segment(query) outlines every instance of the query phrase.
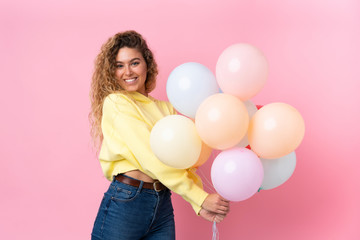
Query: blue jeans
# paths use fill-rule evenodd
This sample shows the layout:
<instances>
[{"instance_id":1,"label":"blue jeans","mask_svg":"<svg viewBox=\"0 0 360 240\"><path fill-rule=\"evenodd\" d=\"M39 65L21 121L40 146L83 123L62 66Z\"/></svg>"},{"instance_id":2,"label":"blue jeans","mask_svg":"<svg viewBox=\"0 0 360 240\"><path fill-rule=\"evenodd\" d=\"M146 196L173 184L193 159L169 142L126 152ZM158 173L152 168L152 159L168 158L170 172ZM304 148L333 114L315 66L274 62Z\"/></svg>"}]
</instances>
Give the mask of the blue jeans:
<instances>
[{"instance_id":1,"label":"blue jeans","mask_svg":"<svg viewBox=\"0 0 360 240\"><path fill-rule=\"evenodd\" d=\"M101 202L100 207L94 225L92 233L92 240L170 240L175 239L175 227L173 209L171 199L171 193L168 189L157 192L153 190L142 188L143 181L138 188L119 182L114 179L111 183Z\"/></svg>"}]
</instances>

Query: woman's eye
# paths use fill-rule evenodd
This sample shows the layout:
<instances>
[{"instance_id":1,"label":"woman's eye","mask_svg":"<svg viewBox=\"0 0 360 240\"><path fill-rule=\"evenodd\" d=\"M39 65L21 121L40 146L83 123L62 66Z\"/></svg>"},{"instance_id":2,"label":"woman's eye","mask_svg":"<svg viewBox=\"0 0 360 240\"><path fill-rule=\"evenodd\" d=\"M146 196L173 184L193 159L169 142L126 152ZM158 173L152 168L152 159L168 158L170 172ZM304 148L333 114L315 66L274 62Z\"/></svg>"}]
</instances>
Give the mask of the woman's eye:
<instances>
[{"instance_id":1,"label":"woman's eye","mask_svg":"<svg viewBox=\"0 0 360 240\"><path fill-rule=\"evenodd\" d=\"M116 64L116 68L122 68L124 66L120 64L118 64L117 66Z\"/></svg>"},{"instance_id":2,"label":"woman's eye","mask_svg":"<svg viewBox=\"0 0 360 240\"><path fill-rule=\"evenodd\" d=\"M132 65L134 66L136 66L140 63L138 62L133 62Z\"/></svg>"}]
</instances>

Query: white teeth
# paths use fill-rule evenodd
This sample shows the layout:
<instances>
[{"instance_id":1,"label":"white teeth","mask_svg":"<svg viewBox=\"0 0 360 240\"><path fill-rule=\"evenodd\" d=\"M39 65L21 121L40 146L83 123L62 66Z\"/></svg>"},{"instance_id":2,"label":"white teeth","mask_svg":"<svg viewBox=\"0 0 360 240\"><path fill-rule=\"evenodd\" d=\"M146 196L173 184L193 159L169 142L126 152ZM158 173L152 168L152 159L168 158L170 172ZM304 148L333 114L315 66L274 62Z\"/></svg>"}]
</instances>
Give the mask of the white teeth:
<instances>
[{"instance_id":1,"label":"white teeth","mask_svg":"<svg viewBox=\"0 0 360 240\"><path fill-rule=\"evenodd\" d=\"M125 82L129 83L135 81L136 79L137 78L133 78L131 79L125 79Z\"/></svg>"}]
</instances>

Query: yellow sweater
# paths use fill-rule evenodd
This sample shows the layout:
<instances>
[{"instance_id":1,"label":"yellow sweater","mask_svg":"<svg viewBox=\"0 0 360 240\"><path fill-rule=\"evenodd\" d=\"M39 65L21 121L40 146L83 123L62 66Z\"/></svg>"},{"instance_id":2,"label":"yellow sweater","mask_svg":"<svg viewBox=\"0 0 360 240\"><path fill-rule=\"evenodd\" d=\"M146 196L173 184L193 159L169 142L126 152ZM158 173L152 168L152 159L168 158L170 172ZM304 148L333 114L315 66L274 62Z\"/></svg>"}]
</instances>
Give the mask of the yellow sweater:
<instances>
[{"instance_id":1,"label":"yellow sweater","mask_svg":"<svg viewBox=\"0 0 360 240\"><path fill-rule=\"evenodd\" d=\"M201 179L195 173L195 169L178 169L170 167L162 163L153 153L150 146L150 134L152 129L156 122L167 115L176 114L175 110L169 102L161 101L155 99L150 96L148 97L136 92L126 93L114 93L107 96L104 101L102 121L101 125L104 138L99 156L100 163L104 174L107 179L111 181L114 175L125 172L138 169L152 178L157 179L174 192L180 195L191 204L195 212L198 214L205 199L209 195L203 189Z\"/></svg>"}]
</instances>

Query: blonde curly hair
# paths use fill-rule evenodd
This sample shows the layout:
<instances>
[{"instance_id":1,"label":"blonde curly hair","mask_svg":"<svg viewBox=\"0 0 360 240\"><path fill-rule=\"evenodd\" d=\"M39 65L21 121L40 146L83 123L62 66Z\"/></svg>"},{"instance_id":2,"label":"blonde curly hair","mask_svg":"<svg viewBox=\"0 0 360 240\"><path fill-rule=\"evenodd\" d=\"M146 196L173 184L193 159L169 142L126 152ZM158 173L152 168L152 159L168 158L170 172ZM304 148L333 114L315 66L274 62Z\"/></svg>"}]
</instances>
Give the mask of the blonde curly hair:
<instances>
[{"instance_id":1,"label":"blonde curly hair","mask_svg":"<svg viewBox=\"0 0 360 240\"><path fill-rule=\"evenodd\" d=\"M91 110L89 114L89 119L91 127L91 134L94 146L98 151L103 139L101 128L102 108L105 97L112 93L124 91L115 77L116 57L120 48L125 47L137 49L142 55L147 65L147 77L145 83L145 89L148 94L150 92L155 88L158 71L156 62L151 51L148 47L146 42L142 35L132 30L130 31L120 32L109 38L108 41L103 44L100 51L95 60L95 66L91 84L90 94L91 106Z\"/></svg>"}]
</instances>

